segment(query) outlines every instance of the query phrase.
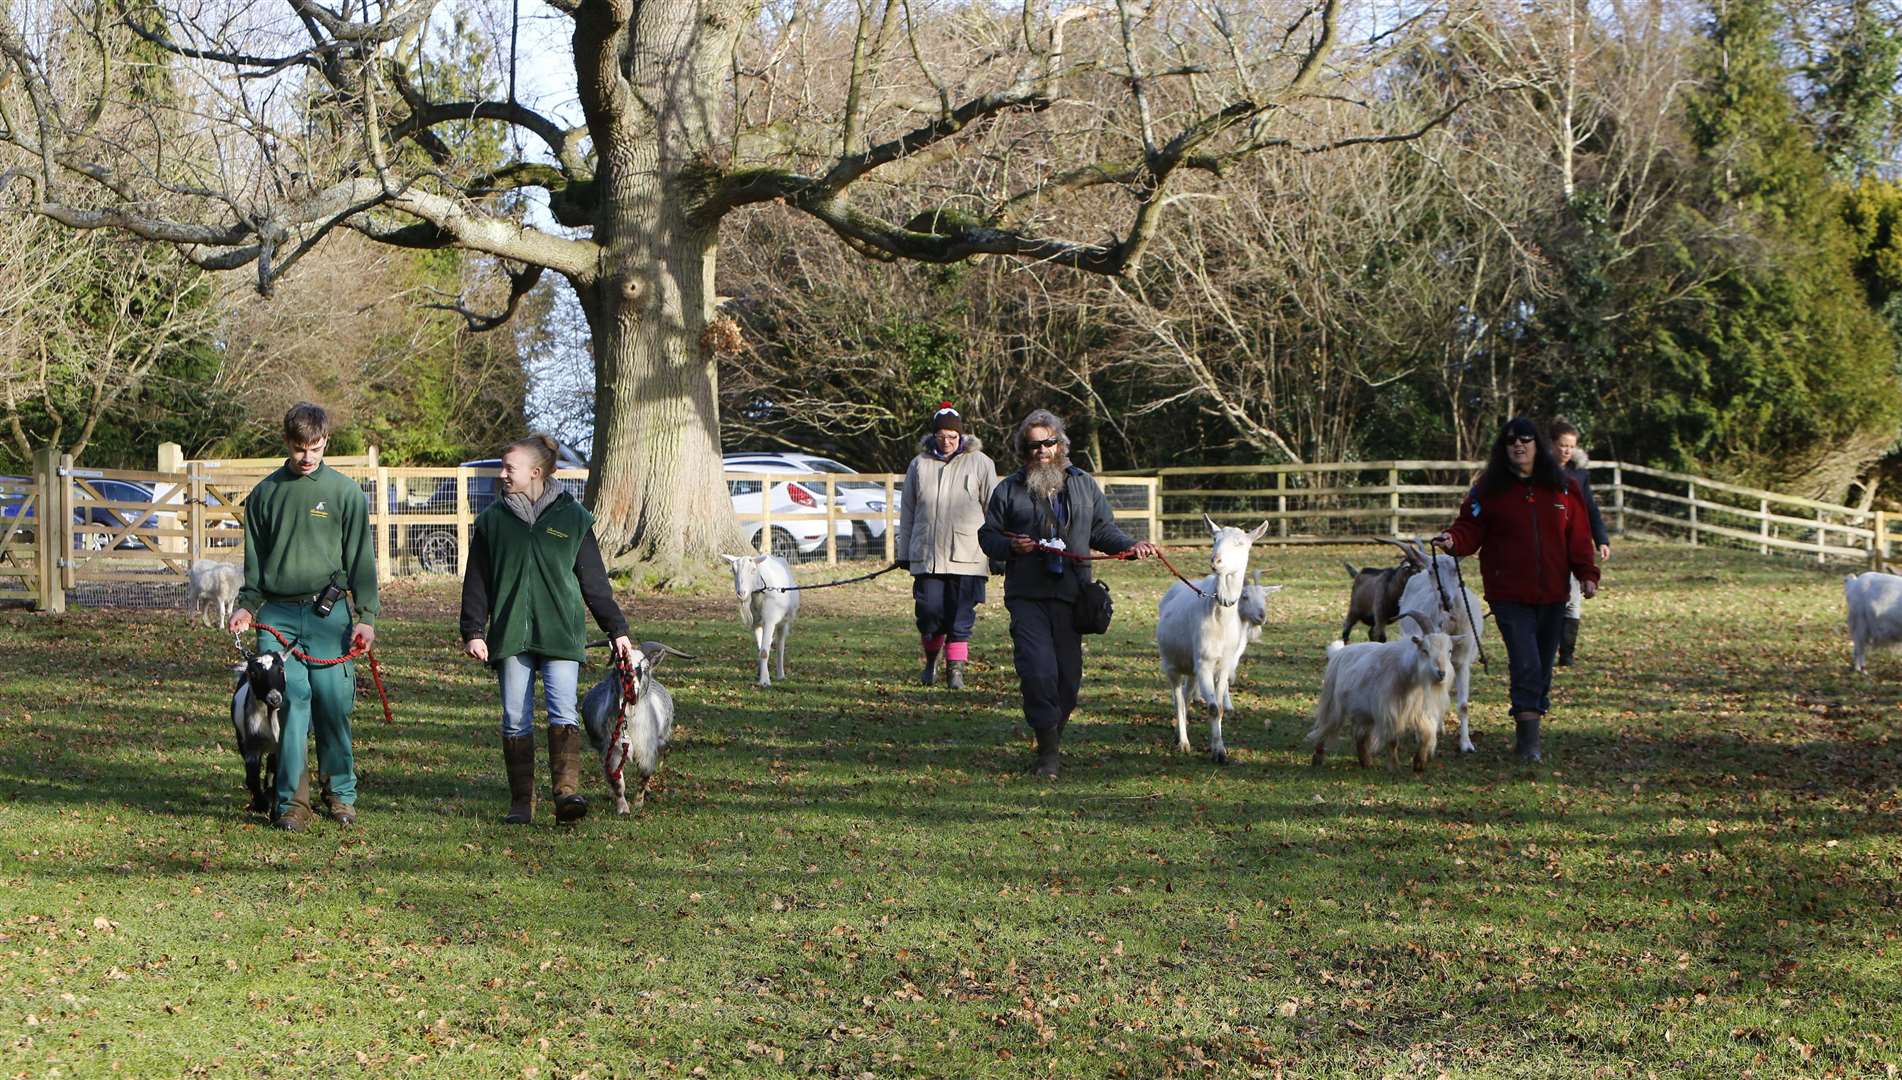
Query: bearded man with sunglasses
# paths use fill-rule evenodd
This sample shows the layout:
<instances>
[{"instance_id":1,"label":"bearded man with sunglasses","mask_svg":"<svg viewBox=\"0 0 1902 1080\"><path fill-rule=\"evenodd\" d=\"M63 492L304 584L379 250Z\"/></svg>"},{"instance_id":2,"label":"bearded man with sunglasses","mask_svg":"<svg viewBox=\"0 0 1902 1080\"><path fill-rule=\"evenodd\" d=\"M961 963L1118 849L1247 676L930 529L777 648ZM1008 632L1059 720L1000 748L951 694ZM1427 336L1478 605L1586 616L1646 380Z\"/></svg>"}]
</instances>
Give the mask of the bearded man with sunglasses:
<instances>
[{"instance_id":1,"label":"bearded man with sunglasses","mask_svg":"<svg viewBox=\"0 0 1902 1080\"><path fill-rule=\"evenodd\" d=\"M1076 559L1092 549L1108 554L1131 552L1138 558L1154 557L1155 545L1133 540L1116 525L1111 508L1096 480L1068 461L1069 440L1062 419L1041 408L1024 417L1011 438L1011 448L1023 465L993 488L977 538L987 557L1005 562L1005 606L1010 614L1014 664L1020 680L1025 720L1037 739L1037 756L1031 770L1049 780L1058 776L1060 737L1076 705L1082 678L1082 642L1073 610L1085 582L1091 581L1091 562Z\"/></svg>"},{"instance_id":2,"label":"bearded man with sunglasses","mask_svg":"<svg viewBox=\"0 0 1902 1080\"><path fill-rule=\"evenodd\" d=\"M1515 723L1515 752L1527 764L1542 760L1541 723L1547 712L1554 660L1560 642L1572 578L1577 578L1583 599L1594 598L1600 578L1588 516L1578 485L1564 475L1553 449L1530 419L1514 418L1505 423L1493 445L1488 465L1464 500L1455 523L1433 541L1458 558L1478 552L1487 601L1509 656L1511 707Z\"/></svg>"}]
</instances>

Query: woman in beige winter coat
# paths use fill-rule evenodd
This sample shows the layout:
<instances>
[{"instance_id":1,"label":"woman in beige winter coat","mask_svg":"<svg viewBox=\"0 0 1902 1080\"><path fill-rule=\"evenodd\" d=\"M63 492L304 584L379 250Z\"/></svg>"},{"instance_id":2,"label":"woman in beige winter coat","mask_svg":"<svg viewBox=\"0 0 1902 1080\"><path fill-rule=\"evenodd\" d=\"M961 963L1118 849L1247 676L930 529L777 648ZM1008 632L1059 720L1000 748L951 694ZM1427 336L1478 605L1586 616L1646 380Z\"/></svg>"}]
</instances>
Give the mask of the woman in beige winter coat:
<instances>
[{"instance_id":1,"label":"woman in beige winter coat","mask_svg":"<svg viewBox=\"0 0 1902 1080\"><path fill-rule=\"evenodd\" d=\"M898 562L912 573L916 619L924 658L920 681L927 686L935 683L940 653L947 664L946 683L952 689L962 689L977 605L984 602L989 564L976 539L990 494L997 481L995 466L975 436L964 434L963 418L949 402L942 402L907 472L901 502Z\"/></svg>"}]
</instances>

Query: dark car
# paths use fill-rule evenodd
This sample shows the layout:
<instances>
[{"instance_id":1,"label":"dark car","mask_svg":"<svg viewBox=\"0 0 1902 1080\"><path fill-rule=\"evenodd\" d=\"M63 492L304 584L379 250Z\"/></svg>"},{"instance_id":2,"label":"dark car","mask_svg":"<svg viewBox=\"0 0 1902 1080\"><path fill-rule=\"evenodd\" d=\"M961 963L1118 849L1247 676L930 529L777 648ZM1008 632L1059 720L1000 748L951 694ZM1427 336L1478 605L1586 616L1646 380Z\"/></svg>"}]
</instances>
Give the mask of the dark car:
<instances>
[{"instance_id":1,"label":"dark car","mask_svg":"<svg viewBox=\"0 0 1902 1080\"><path fill-rule=\"evenodd\" d=\"M471 513L480 513L496 500L499 481L497 476L484 474L470 477L468 484L468 497ZM558 469L587 469L587 463L571 448L561 446L557 463ZM578 499L582 498L587 484L584 479L557 479L557 483ZM499 470L501 466L500 457L462 462L460 467L484 470Z\"/></svg>"}]
</instances>

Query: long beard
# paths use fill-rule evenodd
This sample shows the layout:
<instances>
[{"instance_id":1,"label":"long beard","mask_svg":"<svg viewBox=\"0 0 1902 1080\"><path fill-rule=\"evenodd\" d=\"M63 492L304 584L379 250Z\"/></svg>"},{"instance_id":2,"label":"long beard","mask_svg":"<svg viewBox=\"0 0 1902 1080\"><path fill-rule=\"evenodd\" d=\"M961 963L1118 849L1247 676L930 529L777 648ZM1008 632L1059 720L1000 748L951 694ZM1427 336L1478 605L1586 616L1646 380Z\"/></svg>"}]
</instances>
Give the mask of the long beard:
<instances>
[{"instance_id":1,"label":"long beard","mask_svg":"<svg viewBox=\"0 0 1902 1080\"><path fill-rule=\"evenodd\" d=\"M1068 461L1067 453L1060 451L1048 462L1033 462L1026 466L1026 483L1032 492L1048 501L1053 500L1063 487Z\"/></svg>"}]
</instances>

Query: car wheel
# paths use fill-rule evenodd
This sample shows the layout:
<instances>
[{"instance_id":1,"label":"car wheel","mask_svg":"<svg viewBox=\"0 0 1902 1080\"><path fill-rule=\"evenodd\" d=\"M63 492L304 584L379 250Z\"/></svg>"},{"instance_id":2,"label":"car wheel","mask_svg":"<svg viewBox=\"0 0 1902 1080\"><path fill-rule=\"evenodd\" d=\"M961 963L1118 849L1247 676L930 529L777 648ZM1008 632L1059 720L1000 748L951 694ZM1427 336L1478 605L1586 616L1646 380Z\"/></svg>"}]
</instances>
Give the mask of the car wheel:
<instances>
[{"instance_id":1,"label":"car wheel","mask_svg":"<svg viewBox=\"0 0 1902 1080\"><path fill-rule=\"evenodd\" d=\"M855 560L865 558L871 554L873 547L869 531L862 523L853 523L850 538L840 543L838 555L842 559Z\"/></svg>"},{"instance_id":2,"label":"car wheel","mask_svg":"<svg viewBox=\"0 0 1902 1080\"><path fill-rule=\"evenodd\" d=\"M776 526L772 531L770 547L771 554L784 560L790 564L797 561L799 557L799 552L797 542L794 536L788 531Z\"/></svg>"},{"instance_id":3,"label":"car wheel","mask_svg":"<svg viewBox=\"0 0 1902 1080\"><path fill-rule=\"evenodd\" d=\"M423 534L412 541L412 549L423 571L431 573L454 573L457 567L458 549L455 534L432 530Z\"/></svg>"}]
</instances>

